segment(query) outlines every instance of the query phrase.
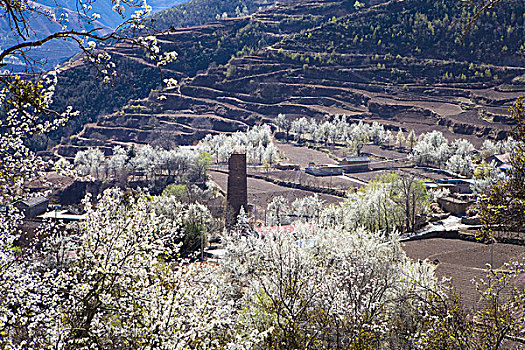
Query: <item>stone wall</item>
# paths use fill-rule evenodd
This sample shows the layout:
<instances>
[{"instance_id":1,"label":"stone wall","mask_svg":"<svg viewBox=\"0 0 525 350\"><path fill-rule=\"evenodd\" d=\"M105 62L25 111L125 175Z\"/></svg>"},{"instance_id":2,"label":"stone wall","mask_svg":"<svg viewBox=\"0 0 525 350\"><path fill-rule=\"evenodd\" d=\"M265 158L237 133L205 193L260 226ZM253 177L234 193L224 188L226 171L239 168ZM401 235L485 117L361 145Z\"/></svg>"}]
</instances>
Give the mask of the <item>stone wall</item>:
<instances>
[{"instance_id":1,"label":"stone wall","mask_svg":"<svg viewBox=\"0 0 525 350\"><path fill-rule=\"evenodd\" d=\"M467 209L475 203L471 201L464 201L457 199L449 197L445 197L443 198L439 198L437 201L440 206L444 211L452 213L452 214L461 216L466 215Z\"/></svg>"}]
</instances>

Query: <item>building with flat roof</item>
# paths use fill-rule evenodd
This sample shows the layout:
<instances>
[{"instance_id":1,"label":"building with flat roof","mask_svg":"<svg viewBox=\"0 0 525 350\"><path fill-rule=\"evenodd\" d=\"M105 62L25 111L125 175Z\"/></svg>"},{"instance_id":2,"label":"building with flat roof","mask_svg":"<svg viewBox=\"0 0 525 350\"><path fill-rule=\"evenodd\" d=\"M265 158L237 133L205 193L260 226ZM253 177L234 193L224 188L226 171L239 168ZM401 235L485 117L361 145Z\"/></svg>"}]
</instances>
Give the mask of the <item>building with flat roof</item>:
<instances>
[{"instance_id":1,"label":"building with flat roof","mask_svg":"<svg viewBox=\"0 0 525 350\"><path fill-rule=\"evenodd\" d=\"M455 193L464 194L469 194L473 193L472 187L474 183L474 179L465 179L457 178L455 179L444 179L437 182L441 185L440 186L441 188L443 184L453 185L453 186L449 188L451 192Z\"/></svg>"},{"instance_id":2,"label":"building with flat roof","mask_svg":"<svg viewBox=\"0 0 525 350\"><path fill-rule=\"evenodd\" d=\"M312 175L317 176L327 176L342 175L343 173L343 167L342 167L338 165L312 165L306 168L305 167L305 172Z\"/></svg>"},{"instance_id":3,"label":"building with flat roof","mask_svg":"<svg viewBox=\"0 0 525 350\"><path fill-rule=\"evenodd\" d=\"M58 220L66 222L81 221L85 220L88 216L85 214L78 214L74 213L69 210L65 209L67 210L57 210L46 212L37 217L43 220Z\"/></svg>"}]
</instances>

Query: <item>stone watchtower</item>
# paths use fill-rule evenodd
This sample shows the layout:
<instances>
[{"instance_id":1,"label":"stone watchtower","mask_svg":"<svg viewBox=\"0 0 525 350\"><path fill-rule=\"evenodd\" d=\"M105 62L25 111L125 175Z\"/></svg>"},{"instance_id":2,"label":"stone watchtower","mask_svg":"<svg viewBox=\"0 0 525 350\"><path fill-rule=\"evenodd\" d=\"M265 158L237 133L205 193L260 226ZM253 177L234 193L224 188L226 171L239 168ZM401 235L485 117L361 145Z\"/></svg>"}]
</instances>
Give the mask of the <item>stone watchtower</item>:
<instances>
[{"instance_id":1,"label":"stone watchtower","mask_svg":"<svg viewBox=\"0 0 525 350\"><path fill-rule=\"evenodd\" d=\"M231 226L235 224L237 216L239 213L241 206L246 210L247 206L247 184L246 161L246 154L235 153L230 156L228 165L229 171L227 193L227 215L226 220L227 226Z\"/></svg>"}]
</instances>

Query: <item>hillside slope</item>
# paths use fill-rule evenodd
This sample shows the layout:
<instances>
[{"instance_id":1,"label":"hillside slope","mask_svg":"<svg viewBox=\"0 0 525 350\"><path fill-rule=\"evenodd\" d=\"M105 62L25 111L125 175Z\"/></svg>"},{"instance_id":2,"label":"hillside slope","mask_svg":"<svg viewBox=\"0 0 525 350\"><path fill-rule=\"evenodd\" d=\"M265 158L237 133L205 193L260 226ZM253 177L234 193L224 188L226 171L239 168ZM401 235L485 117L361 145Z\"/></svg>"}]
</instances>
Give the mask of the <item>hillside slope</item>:
<instances>
[{"instance_id":1,"label":"hillside slope","mask_svg":"<svg viewBox=\"0 0 525 350\"><path fill-rule=\"evenodd\" d=\"M147 97L150 91L160 85L161 75L154 65L145 58L141 49L122 44L109 49L117 66L118 75L111 84L104 84L96 78L97 72L90 64L80 59L70 63L60 70L59 83L54 100L56 106L71 105L81 112L81 116L73 121L65 128L54 135L55 140L79 131L84 124L95 120L97 116L118 110L131 99ZM224 19L207 25L188 29L174 30L159 36L159 42L162 48L167 51L176 50L179 54L178 60L164 69L164 77L172 77L180 79L193 76L199 71L205 70L211 65L219 65L227 63L232 56L255 50L268 44L276 42L286 33L296 30L285 23L281 29L278 23L267 23L252 21L250 17ZM245 0L258 4L257 8L271 3L265 0Z\"/></svg>"},{"instance_id":2,"label":"hillside slope","mask_svg":"<svg viewBox=\"0 0 525 350\"><path fill-rule=\"evenodd\" d=\"M217 16L232 17L240 15L248 15L262 8L272 4L274 0L149 0L147 5L151 6L153 15L145 22L149 32L165 31L170 28L184 28L204 24L215 20ZM87 24L85 20L79 19L76 0L40 0L35 2L35 6L54 14L58 18L63 14L68 13L69 23L76 28L90 29L94 27L102 28L104 33L112 31L125 20L129 19L136 9L129 8L121 15L112 10L113 5L112 1L95 1L91 3L92 9L89 14L96 13L100 15L100 19L91 24ZM72 41L53 41L40 48L34 49L31 56L37 61L42 63L37 68L41 70L51 69L79 52L76 43ZM36 39L42 38L59 29L57 23L48 20L42 16L33 16L28 19L33 32L31 38ZM13 34L8 21L4 18L0 18L0 48L12 46L17 43L17 39ZM22 62L15 57L12 57L7 68L22 72L25 67Z\"/></svg>"},{"instance_id":3,"label":"hillside slope","mask_svg":"<svg viewBox=\"0 0 525 350\"><path fill-rule=\"evenodd\" d=\"M115 144L150 142L161 137L179 143L192 143L209 132L230 132L274 118L281 112L292 118L305 115L320 118L328 114L345 114L354 120L379 121L393 129L440 130L451 138L458 134L478 144L487 138L501 139L508 129L505 116L508 105L525 89L523 47L525 39L523 17L525 3L510 1L485 14L463 38L462 30L470 14L454 0L408 0L382 3L365 3L365 8L357 9L351 1L290 1L259 12L251 18L240 18L157 36L168 47L178 47L182 54L179 61L168 68L174 76L190 75L209 64L209 69L184 82L179 91L153 91L148 98L133 101L120 111L100 118L97 123L88 125L69 145L59 148L63 154L72 155L76 149L92 145L110 147ZM113 52L146 67L138 52L132 48L116 47ZM232 51L236 56L226 63Z\"/></svg>"}]
</instances>

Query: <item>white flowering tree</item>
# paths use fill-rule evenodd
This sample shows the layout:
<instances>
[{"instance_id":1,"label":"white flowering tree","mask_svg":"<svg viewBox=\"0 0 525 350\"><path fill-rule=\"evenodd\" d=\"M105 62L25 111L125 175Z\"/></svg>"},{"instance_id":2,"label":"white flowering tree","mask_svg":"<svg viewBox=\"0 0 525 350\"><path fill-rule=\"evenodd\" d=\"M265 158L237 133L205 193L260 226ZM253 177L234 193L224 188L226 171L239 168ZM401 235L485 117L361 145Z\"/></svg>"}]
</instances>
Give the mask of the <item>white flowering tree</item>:
<instances>
[{"instance_id":1,"label":"white flowering tree","mask_svg":"<svg viewBox=\"0 0 525 350\"><path fill-rule=\"evenodd\" d=\"M127 150L120 146L114 147L112 156L106 158L100 149L92 148L77 153L74 164L77 171L81 176L91 175L98 179L104 179L108 174L111 178L121 180L126 184L128 174L137 174L145 176L150 186L154 188L173 182L181 183L188 182L205 182L207 175L207 171L211 161L211 156L207 153L202 151L182 148L166 149L145 145L138 147L134 146Z\"/></svg>"},{"instance_id":2,"label":"white flowering tree","mask_svg":"<svg viewBox=\"0 0 525 350\"><path fill-rule=\"evenodd\" d=\"M86 150L77 152L74 161L74 165L77 170L81 176L85 176L90 175L97 179L102 179L105 177L107 169L106 168L106 160L104 154L100 149L96 148L89 148Z\"/></svg>"},{"instance_id":3,"label":"white flowering tree","mask_svg":"<svg viewBox=\"0 0 525 350\"><path fill-rule=\"evenodd\" d=\"M314 195L295 199L290 205L291 209L291 214L293 214L295 218L304 222L308 222L318 224L320 215L323 209L325 202L316 194Z\"/></svg>"},{"instance_id":4,"label":"white flowering tree","mask_svg":"<svg viewBox=\"0 0 525 350\"><path fill-rule=\"evenodd\" d=\"M397 148L401 149L405 143L407 141L405 136L401 128L400 128L397 134L396 135L396 144Z\"/></svg>"},{"instance_id":5,"label":"white flowering tree","mask_svg":"<svg viewBox=\"0 0 525 350\"><path fill-rule=\"evenodd\" d=\"M290 205L289 201L285 198L281 196L276 196L268 205L266 211L265 217L267 225L272 226L279 225L283 225L289 223Z\"/></svg>"},{"instance_id":6,"label":"white flowering tree","mask_svg":"<svg viewBox=\"0 0 525 350\"><path fill-rule=\"evenodd\" d=\"M447 161L445 165L446 170L459 175L468 176L472 175L473 171L473 164L472 159L470 155L462 156L458 154L453 154Z\"/></svg>"},{"instance_id":7,"label":"white flowering tree","mask_svg":"<svg viewBox=\"0 0 525 350\"><path fill-rule=\"evenodd\" d=\"M408 134L406 139L407 143L410 148L410 152L412 152L413 148L416 144L417 142L417 138L414 130L411 130Z\"/></svg>"},{"instance_id":8,"label":"white flowering tree","mask_svg":"<svg viewBox=\"0 0 525 350\"><path fill-rule=\"evenodd\" d=\"M0 109L4 115L0 119L0 201L5 204L11 202L21 195L25 184L39 175L40 171L47 165L25 146L24 141L29 136L50 131L64 124L74 114L71 108L66 108L62 113L52 110L50 106L52 102L57 80L55 72L51 72L40 80L36 82L25 81L19 77L14 78L13 81L5 82L0 81Z\"/></svg>"},{"instance_id":9,"label":"white flowering tree","mask_svg":"<svg viewBox=\"0 0 525 350\"><path fill-rule=\"evenodd\" d=\"M227 136L223 134L215 135L207 135L204 139L200 141L198 147L202 150L210 154L215 157L217 163L228 161L232 153L237 152L246 153L248 162L254 162L261 165L265 161L271 164L279 160L277 149L273 142L271 131L269 125L253 126L245 132L237 132Z\"/></svg>"},{"instance_id":10,"label":"white flowering tree","mask_svg":"<svg viewBox=\"0 0 525 350\"><path fill-rule=\"evenodd\" d=\"M319 221L325 202L316 195L297 198L291 202L283 196L276 196L268 205L266 211L266 224L271 226L276 225L281 225L291 223L306 223L319 224Z\"/></svg>"},{"instance_id":11,"label":"white flowering tree","mask_svg":"<svg viewBox=\"0 0 525 350\"><path fill-rule=\"evenodd\" d=\"M224 294L229 290L220 284L220 280L213 266L167 263L166 259L177 255L173 243L178 240L182 217L168 217L156 214L147 196L116 190L107 190L94 209L87 203L87 219L72 231L46 229L41 249L35 250L25 249L18 252L2 245L0 281L0 290L3 296L0 302L0 327L2 334L0 345L9 348L63 348L70 349L145 348L174 349L197 348L219 348L228 336L233 319L232 305ZM198 210L189 208L188 212Z\"/></svg>"},{"instance_id":12,"label":"white flowering tree","mask_svg":"<svg viewBox=\"0 0 525 350\"><path fill-rule=\"evenodd\" d=\"M453 155L446 161L445 168L449 171L461 175L468 176L472 175L473 171L473 167L472 152L474 150L474 146L468 141L464 139L456 139L450 147L450 153Z\"/></svg>"},{"instance_id":13,"label":"white flowering tree","mask_svg":"<svg viewBox=\"0 0 525 350\"><path fill-rule=\"evenodd\" d=\"M327 146L330 139L331 133L331 128L332 124L328 121L326 121L319 125L318 126L317 124L315 128L312 128L313 134L313 136L316 142L321 142L325 144L325 146Z\"/></svg>"},{"instance_id":14,"label":"white flowering tree","mask_svg":"<svg viewBox=\"0 0 525 350\"><path fill-rule=\"evenodd\" d=\"M309 129L309 125L310 125L309 121L306 117L302 117L292 121L290 131L295 134L296 138L296 140L300 143L303 138L305 134Z\"/></svg>"},{"instance_id":15,"label":"white flowering tree","mask_svg":"<svg viewBox=\"0 0 525 350\"><path fill-rule=\"evenodd\" d=\"M289 119L287 118L285 114L279 113L276 119L276 123L278 127L281 131L286 133L286 138L288 138L289 130L290 132L291 123Z\"/></svg>"},{"instance_id":16,"label":"white flowering tree","mask_svg":"<svg viewBox=\"0 0 525 350\"><path fill-rule=\"evenodd\" d=\"M197 251L202 248L213 222L212 216L208 208L198 202L186 203L180 202L180 199L173 195L165 195L167 196L156 197L153 204L154 209L157 214L180 223L179 231L180 235L179 239L171 243L172 249L176 243L181 244L180 249L177 253L185 257L190 257ZM200 199L205 199L204 194Z\"/></svg>"},{"instance_id":17,"label":"white flowering tree","mask_svg":"<svg viewBox=\"0 0 525 350\"><path fill-rule=\"evenodd\" d=\"M412 150L412 158L417 164L434 165L440 166L448 159L449 153L449 147L448 142L441 132L437 131L433 131L428 133L420 135L417 143Z\"/></svg>"},{"instance_id":18,"label":"white flowering tree","mask_svg":"<svg viewBox=\"0 0 525 350\"><path fill-rule=\"evenodd\" d=\"M490 140L485 140L482 146L482 155L483 159L487 159L491 156L500 154L511 153L513 149L515 149L516 144L516 140L514 140L512 136L510 136L504 140L494 142Z\"/></svg>"},{"instance_id":19,"label":"white flowering tree","mask_svg":"<svg viewBox=\"0 0 525 350\"><path fill-rule=\"evenodd\" d=\"M487 194L491 188L497 184L497 183L506 179L506 175L496 166L495 162L485 163L487 162L483 162L474 170L474 180L472 186L471 186L474 193L479 195L483 194Z\"/></svg>"},{"instance_id":20,"label":"white flowering tree","mask_svg":"<svg viewBox=\"0 0 525 350\"><path fill-rule=\"evenodd\" d=\"M344 113L343 115L335 115L333 118L332 122L335 126L334 130L335 132L335 136L336 140L340 142L344 142L345 138L345 128L348 126L347 117Z\"/></svg>"},{"instance_id":21,"label":"white flowering tree","mask_svg":"<svg viewBox=\"0 0 525 350\"><path fill-rule=\"evenodd\" d=\"M126 174L125 169L126 164L129 160L128 151L124 147L120 146L115 146L112 151L112 156L107 162L107 166L109 175L115 178L119 178L121 175Z\"/></svg>"},{"instance_id":22,"label":"white flowering tree","mask_svg":"<svg viewBox=\"0 0 525 350\"><path fill-rule=\"evenodd\" d=\"M475 149L473 145L468 140L462 139L455 139L451 146L451 152L452 152L461 156L465 156L470 155L473 150Z\"/></svg>"},{"instance_id":23,"label":"white flowering tree","mask_svg":"<svg viewBox=\"0 0 525 350\"><path fill-rule=\"evenodd\" d=\"M370 129L369 125L364 123L361 121L357 124L352 124L349 130L347 142L357 155L361 155L361 150L370 140Z\"/></svg>"},{"instance_id":24,"label":"white flowering tree","mask_svg":"<svg viewBox=\"0 0 525 350\"><path fill-rule=\"evenodd\" d=\"M321 217L323 222L335 222L337 217L342 218L341 222L347 229L356 229L362 226L372 231L376 231L389 232L395 228L402 228L404 224L402 218L402 210L392 198L394 194L391 184L383 183L370 183L364 190L354 193L350 193L341 205L336 211L331 210L327 213L323 213Z\"/></svg>"},{"instance_id":25,"label":"white flowering tree","mask_svg":"<svg viewBox=\"0 0 525 350\"><path fill-rule=\"evenodd\" d=\"M376 145L381 145L385 143L390 141L391 137L391 134L387 133L387 132L384 127L384 126L376 122L374 122L370 125L369 132L369 137L371 142Z\"/></svg>"},{"instance_id":26,"label":"white flowering tree","mask_svg":"<svg viewBox=\"0 0 525 350\"><path fill-rule=\"evenodd\" d=\"M232 307L222 291L228 290L216 284L220 281L213 266L167 264L166 259L177 254L175 242L179 237L180 220L156 214L146 196L112 190L106 192L95 209L87 204L87 219L73 230L58 226L44 226L37 237L37 245L19 248L16 244L20 217L11 206L5 206L24 194L24 185L46 168L46 164L24 146L23 138L32 134L50 130L68 117L67 113L58 115L58 119L44 120L53 92L44 81L35 85L24 85L45 98L36 104L19 100L6 89L2 90L1 102L6 111L6 118L0 119L1 160L0 164L2 209L0 218L0 348L16 349L145 348L184 349L190 347L222 348L231 333ZM50 86L54 86L53 77L49 78Z\"/></svg>"},{"instance_id":27,"label":"white flowering tree","mask_svg":"<svg viewBox=\"0 0 525 350\"><path fill-rule=\"evenodd\" d=\"M292 233L276 233L260 238L249 236L227 237L226 242L227 255L223 266L232 280L237 282L245 305L239 316L239 323L245 333L255 330L266 336L258 348L277 349L328 349L379 348L387 342L400 337L396 325L403 324L407 318L420 319L424 317L425 301L429 299L429 291L437 289L432 266L425 262L414 262L406 257L395 238L388 240L360 229L354 230L345 230L340 227L317 229L309 225ZM408 337L417 337L415 333Z\"/></svg>"},{"instance_id":28,"label":"white flowering tree","mask_svg":"<svg viewBox=\"0 0 525 350\"><path fill-rule=\"evenodd\" d=\"M372 232L381 232L387 235L396 230L407 232L413 232L417 225L417 219L426 212L428 204L427 194L423 183L412 176L400 176L396 174L388 174L373 180L364 188L354 193L350 193L344 201L339 205L330 206L321 212L319 220L323 226L330 226L337 223L350 230L363 227Z\"/></svg>"},{"instance_id":29,"label":"white flowering tree","mask_svg":"<svg viewBox=\"0 0 525 350\"><path fill-rule=\"evenodd\" d=\"M263 156L263 161L269 165L270 166L271 166L278 161L279 157L279 155L277 147L272 143L270 143L266 148L264 151Z\"/></svg>"}]
</instances>

